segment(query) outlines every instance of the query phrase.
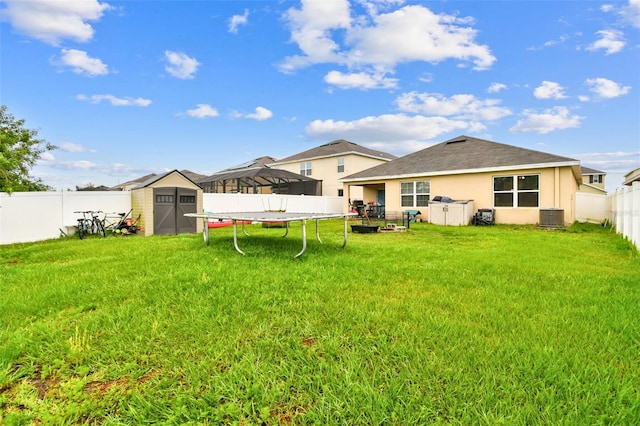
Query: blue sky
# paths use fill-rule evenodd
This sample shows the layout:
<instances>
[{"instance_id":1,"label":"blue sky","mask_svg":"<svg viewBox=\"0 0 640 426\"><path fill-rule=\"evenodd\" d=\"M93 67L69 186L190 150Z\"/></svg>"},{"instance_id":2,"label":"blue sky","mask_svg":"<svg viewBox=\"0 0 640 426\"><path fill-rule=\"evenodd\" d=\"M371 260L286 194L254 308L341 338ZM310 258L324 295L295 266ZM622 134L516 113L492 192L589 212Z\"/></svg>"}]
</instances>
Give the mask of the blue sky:
<instances>
[{"instance_id":1,"label":"blue sky","mask_svg":"<svg viewBox=\"0 0 640 426\"><path fill-rule=\"evenodd\" d=\"M266 155L279 159L340 138L400 156L462 134L578 159L586 166L606 172L609 191L621 186L624 174L640 166L640 1L405 1L401 0L213 1L122 1L0 0L0 103L58 149L44 155L32 173L57 190L90 184L111 186L145 174L185 168L205 175Z\"/></svg>"}]
</instances>

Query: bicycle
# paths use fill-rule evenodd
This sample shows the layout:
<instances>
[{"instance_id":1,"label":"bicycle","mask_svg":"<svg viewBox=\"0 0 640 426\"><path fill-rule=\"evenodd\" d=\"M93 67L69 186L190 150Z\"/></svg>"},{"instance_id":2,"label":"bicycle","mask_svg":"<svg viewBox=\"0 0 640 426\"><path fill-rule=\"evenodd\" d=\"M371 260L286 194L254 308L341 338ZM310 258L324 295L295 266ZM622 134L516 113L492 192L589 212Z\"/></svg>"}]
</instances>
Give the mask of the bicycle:
<instances>
[{"instance_id":1,"label":"bicycle","mask_svg":"<svg viewBox=\"0 0 640 426\"><path fill-rule=\"evenodd\" d=\"M104 219L100 219L99 215L103 211L75 211L73 213L82 214L82 218L77 219L78 222L77 227L78 231L78 235L81 240L89 234L94 233L98 233L105 237Z\"/></svg>"}]
</instances>

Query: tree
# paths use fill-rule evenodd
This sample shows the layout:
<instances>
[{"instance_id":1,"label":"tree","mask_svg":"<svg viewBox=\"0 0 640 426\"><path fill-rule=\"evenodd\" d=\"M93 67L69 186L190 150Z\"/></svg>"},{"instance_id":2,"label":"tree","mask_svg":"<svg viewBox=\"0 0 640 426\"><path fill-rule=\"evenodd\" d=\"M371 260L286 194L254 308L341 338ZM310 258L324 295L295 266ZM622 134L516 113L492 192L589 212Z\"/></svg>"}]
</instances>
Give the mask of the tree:
<instances>
[{"instance_id":1,"label":"tree","mask_svg":"<svg viewBox=\"0 0 640 426\"><path fill-rule=\"evenodd\" d=\"M42 153L57 148L43 139L37 139L38 131L24 128L24 119L16 119L12 114L8 113L6 105L0 105L0 192L31 191L42 191L50 188L39 178L29 177L29 171L35 164Z\"/></svg>"}]
</instances>

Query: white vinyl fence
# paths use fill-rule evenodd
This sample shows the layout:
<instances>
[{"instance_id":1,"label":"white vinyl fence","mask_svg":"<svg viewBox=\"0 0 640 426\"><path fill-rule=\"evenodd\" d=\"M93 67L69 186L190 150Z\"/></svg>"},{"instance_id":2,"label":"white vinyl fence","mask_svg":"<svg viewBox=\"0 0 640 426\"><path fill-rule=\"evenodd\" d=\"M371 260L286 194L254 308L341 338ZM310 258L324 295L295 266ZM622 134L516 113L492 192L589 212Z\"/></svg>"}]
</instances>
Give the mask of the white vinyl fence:
<instances>
[{"instance_id":1,"label":"white vinyl fence","mask_svg":"<svg viewBox=\"0 0 640 426\"><path fill-rule=\"evenodd\" d=\"M128 212L131 208L131 193L127 191L86 191L68 192L34 192L6 194L0 192L0 245L44 240L75 232L75 226L80 215L74 211L98 210L112 214ZM242 194L203 194L203 210L213 212L256 211L284 208L288 211L306 213L310 212L327 213L341 213L343 209L343 198L336 197Z\"/></svg>"},{"instance_id":2,"label":"white vinyl fence","mask_svg":"<svg viewBox=\"0 0 640 426\"><path fill-rule=\"evenodd\" d=\"M601 223L611 220L611 197L606 195L577 192L576 195L576 221L580 222Z\"/></svg>"},{"instance_id":3,"label":"white vinyl fence","mask_svg":"<svg viewBox=\"0 0 640 426\"><path fill-rule=\"evenodd\" d=\"M129 192L110 191L100 192L87 191L75 192L32 192L7 194L0 192L0 244L37 241L58 237L73 230L80 215L73 211L100 210L106 212L128 212L131 207L131 196Z\"/></svg>"},{"instance_id":4,"label":"white vinyl fence","mask_svg":"<svg viewBox=\"0 0 640 426\"><path fill-rule=\"evenodd\" d=\"M621 234L632 242L636 248L640 248L640 182L633 182L633 184L617 190L612 196L612 220L617 232Z\"/></svg>"},{"instance_id":5,"label":"white vinyl fence","mask_svg":"<svg viewBox=\"0 0 640 426\"><path fill-rule=\"evenodd\" d=\"M204 211L217 213L236 212L254 212L268 210L286 209L287 212L306 213L342 213L344 209L343 204L344 198L336 196L316 196L294 195L270 194L215 194L205 193L203 196L203 207Z\"/></svg>"}]
</instances>

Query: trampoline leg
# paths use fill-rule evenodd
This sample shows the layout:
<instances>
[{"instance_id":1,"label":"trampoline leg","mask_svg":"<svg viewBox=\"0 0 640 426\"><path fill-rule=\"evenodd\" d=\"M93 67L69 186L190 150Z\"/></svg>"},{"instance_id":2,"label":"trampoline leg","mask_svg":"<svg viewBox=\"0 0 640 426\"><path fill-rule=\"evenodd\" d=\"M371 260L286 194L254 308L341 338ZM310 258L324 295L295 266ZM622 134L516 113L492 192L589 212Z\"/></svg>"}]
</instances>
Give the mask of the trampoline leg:
<instances>
[{"instance_id":1,"label":"trampoline leg","mask_svg":"<svg viewBox=\"0 0 640 426\"><path fill-rule=\"evenodd\" d=\"M204 218L203 221L203 238L206 246L207 245L208 247L209 243L209 239L208 222L208 218Z\"/></svg>"},{"instance_id":2,"label":"trampoline leg","mask_svg":"<svg viewBox=\"0 0 640 426\"><path fill-rule=\"evenodd\" d=\"M282 238L286 237L288 235L289 229L289 222L286 222L285 231L283 235L282 234Z\"/></svg>"},{"instance_id":3,"label":"trampoline leg","mask_svg":"<svg viewBox=\"0 0 640 426\"><path fill-rule=\"evenodd\" d=\"M238 247L237 240L237 222L234 218L234 220L232 220L233 224L233 236L234 246L235 248L239 253L244 255L245 253ZM243 231L244 229L244 223L243 226Z\"/></svg>"},{"instance_id":4,"label":"trampoline leg","mask_svg":"<svg viewBox=\"0 0 640 426\"><path fill-rule=\"evenodd\" d=\"M321 243L322 245L322 242L320 238L319 229L319 221L317 218L315 221L316 237L317 241Z\"/></svg>"},{"instance_id":5,"label":"trampoline leg","mask_svg":"<svg viewBox=\"0 0 640 426\"><path fill-rule=\"evenodd\" d=\"M244 234L244 235L249 236L249 235L245 229L245 225L244 221L241 221L241 225L242 231ZM236 222L234 219L233 223L234 221L234 227Z\"/></svg>"},{"instance_id":6,"label":"trampoline leg","mask_svg":"<svg viewBox=\"0 0 640 426\"><path fill-rule=\"evenodd\" d=\"M304 218L301 223L302 223L302 237L303 245L302 250L293 258L296 258L300 256L305 252L306 248L306 221Z\"/></svg>"}]
</instances>

